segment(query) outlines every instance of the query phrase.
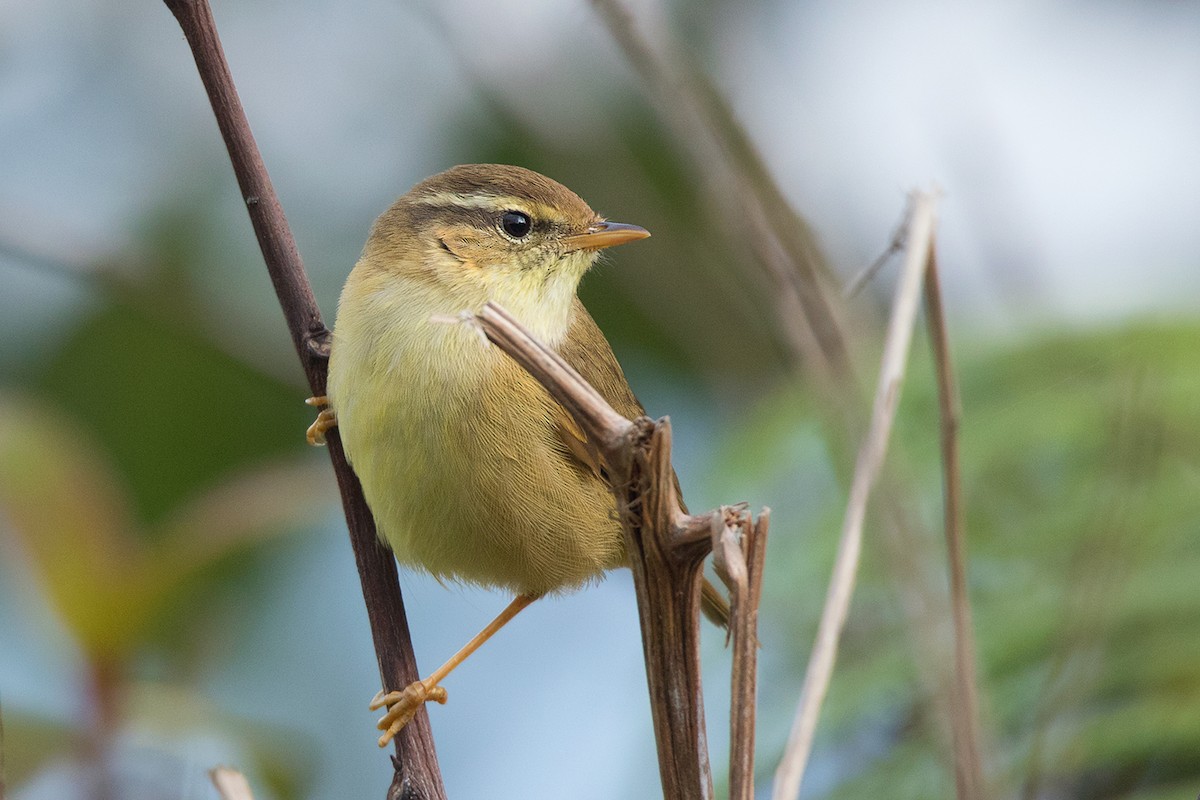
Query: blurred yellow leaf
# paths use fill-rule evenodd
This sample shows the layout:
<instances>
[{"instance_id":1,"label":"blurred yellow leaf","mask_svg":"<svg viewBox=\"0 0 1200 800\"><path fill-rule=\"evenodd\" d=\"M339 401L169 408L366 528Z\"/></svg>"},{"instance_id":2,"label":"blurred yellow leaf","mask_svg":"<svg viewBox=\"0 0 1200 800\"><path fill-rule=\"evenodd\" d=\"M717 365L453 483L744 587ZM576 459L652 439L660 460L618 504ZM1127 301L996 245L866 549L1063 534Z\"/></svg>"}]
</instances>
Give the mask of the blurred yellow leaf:
<instances>
[{"instance_id":1,"label":"blurred yellow leaf","mask_svg":"<svg viewBox=\"0 0 1200 800\"><path fill-rule=\"evenodd\" d=\"M5 708L3 712L3 757L0 761L4 768L3 778L13 786L20 786L31 776L40 771L46 763L67 754L74 741L76 732L66 725L15 712Z\"/></svg>"},{"instance_id":2,"label":"blurred yellow leaf","mask_svg":"<svg viewBox=\"0 0 1200 800\"><path fill-rule=\"evenodd\" d=\"M206 568L307 523L335 497L327 466L315 459L275 464L234 476L198 496L170 515L148 535L141 535L129 511L132 503L114 476L114 469L89 436L64 416L33 400L0 395L0 509L40 578L51 601L67 627L94 661L120 662L142 641L148 626L167 605L174 590Z\"/></svg>"},{"instance_id":3,"label":"blurred yellow leaf","mask_svg":"<svg viewBox=\"0 0 1200 800\"><path fill-rule=\"evenodd\" d=\"M88 640L88 632L106 626L113 609L113 599L139 561L138 543L128 536L131 524L128 500L111 467L83 430L34 399L0 395L0 509L40 578L52 602L66 624L88 649L100 643Z\"/></svg>"}]
</instances>

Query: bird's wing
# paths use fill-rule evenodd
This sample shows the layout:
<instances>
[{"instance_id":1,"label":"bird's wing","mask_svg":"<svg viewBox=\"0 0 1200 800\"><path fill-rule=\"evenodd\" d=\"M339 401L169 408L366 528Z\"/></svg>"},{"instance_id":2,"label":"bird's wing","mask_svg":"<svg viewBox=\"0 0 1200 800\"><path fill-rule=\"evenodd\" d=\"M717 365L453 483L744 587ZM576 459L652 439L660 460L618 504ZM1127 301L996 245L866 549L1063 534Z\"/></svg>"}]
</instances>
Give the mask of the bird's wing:
<instances>
[{"instance_id":1,"label":"bird's wing","mask_svg":"<svg viewBox=\"0 0 1200 800\"><path fill-rule=\"evenodd\" d=\"M635 418L644 414L644 409L633 393L606 339L582 303L577 298L574 303L572 324L568 334L558 348L559 355L579 373L619 413L628 418ZM556 431L568 452L590 471L607 483L608 476L597 449L568 413L559 404L554 405L554 420Z\"/></svg>"},{"instance_id":2,"label":"bird's wing","mask_svg":"<svg viewBox=\"0 0 1200 800\"><path fill-rule=\"evenodd\" d=\"M633 393L609 344L582 303L576 298L571 329L558 350L559 355L578 372L617 412L630 419L643 415L645 410ZM586 469L609 485L610 480L598 450L561 405L554 403L554 421L557 433L568 451ZM719 627L728 630L729 606L720 591L705 579L702 583L701 608L705 615ZM686 513L677 473L672 471L676 494L682 510Z\"/></svg>"}]
</instances>

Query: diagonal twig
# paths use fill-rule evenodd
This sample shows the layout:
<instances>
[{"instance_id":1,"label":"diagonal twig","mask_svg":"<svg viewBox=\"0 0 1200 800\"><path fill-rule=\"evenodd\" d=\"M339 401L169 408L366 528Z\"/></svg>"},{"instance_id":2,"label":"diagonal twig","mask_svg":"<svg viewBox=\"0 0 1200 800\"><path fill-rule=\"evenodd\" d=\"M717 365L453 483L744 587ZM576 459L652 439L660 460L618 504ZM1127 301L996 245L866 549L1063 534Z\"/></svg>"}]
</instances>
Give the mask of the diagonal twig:
<instances>
[{"instance_id":1,"label":"diagonal twig","mask_svg":"<svg viewBox=\"0 0 1200 800\"><path fill-rule=\"evenodd\" d=\"M313 395L325 395L329 334L323 322L292 235L245 116L206 0L163 0L178 21L189 44L227 148L258 241L297 352ZM368 614L384 689L401 688L419 679L394 559L377 538L374 523L357 479L346 462L336 430L328 435L328 449L339 486ZM445 796L427 714L423 708L396 739L395 772L388 796L419 800L443 800Z\"/></svg>"},{"instance_id":2,"label":"diagonal twig","mask_svg":"<svg viewBox=\"0 0 1200 800\"><path fill-rule=\"evenodd\" d=\"M707 515L686 515L676 494L670 459L670 421L628 420L615 412L557 353L536 340L505 310L490 302L474 318L487 336L544 386L597 445L610 471L635 584L664 798L671 800L708 800L713 794L705 732L699 662L698 605L702 562L716 539L721 546L725 573L737 573L732 622L735 653L735 697L743 699L733 709L739 785L752 787L735 798L749 800L752 789L753 712L756 624L768 514L764 511L755 523L739 510L722 509ZM741 530L741 547L734 543L735 530Z\"/></svg>"},{"instance_id":3,"label":"diagonal twig","mask_svg":"<svg viewBox=\"0 0 1200 800\"><path fill-rule=\"evenodd\" d=\"M831 678L841 634L847 617L860 559L863 526L868 499L884 460L906 369L907 357L920 300L923 273L931 250L935 215L935 197L930 193L915 193L907 240L905 264L896 288L869 427L858 457L830 584L805 678L796 715L783 757L776 773L773 797L777 800L790 800L797 797L811 748L821 707Z\"/></svg>"},{"instance_id":4,"label":"diagonal twig","mask_svg":"<svg viewBox=\"0 0 1200 800\"><path fill-rule=\"evenodd\" d=\"M954 681L951 723L953 737L957 800L979 800L987 795L982 758L977 672L970 606L966 580L966 544L964 532L961 475L958 454L958 431L960 416L960 404L953 370L938 271L936 245L931 245L925 275L925 304L927 328L934 356L939 404L940 434L944 482L944 526L947 545L951 606L954 636Z\"/></svg>"},{"instance_id":5,"label":"diagonal twig","mask_svg":"<svg viewBox=\"0 0 1200 800\"><path fill-rule=\"evenodd\" d=\"M909 226L909 217L911 209L906 207L903 215L894 231L887 247L875 260L860 272L848 283L843 291L842 296L847 299L855 297L876 275L892 256L903 249L905 236Z\"/></svg>"}]
</instances>

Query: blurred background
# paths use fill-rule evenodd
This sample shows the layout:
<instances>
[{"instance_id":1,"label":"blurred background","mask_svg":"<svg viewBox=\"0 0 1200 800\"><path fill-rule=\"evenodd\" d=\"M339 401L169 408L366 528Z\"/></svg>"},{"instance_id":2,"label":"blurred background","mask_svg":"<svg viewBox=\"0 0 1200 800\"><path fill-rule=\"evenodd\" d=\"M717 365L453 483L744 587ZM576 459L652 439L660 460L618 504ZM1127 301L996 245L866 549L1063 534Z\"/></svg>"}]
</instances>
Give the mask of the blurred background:
<instances>
[{"instance_id":1,"label":"blurred background","mask_svg":"<svg viewBox=\"0 0 1200 800\"><path fill-rule=\"evenodd\" d=\"M639 4L627 18L606 1L538 0L519 4L214 0L214 11L240 93L330 325L340 287L376 215L417 180L459 162L520 163L561 180L603 214L650 228L655 238L612 255L581 288L651 415L671 415L681 482L693 510L741 500L774 509L762 615L758 784L764 797L794 710L832 560L855 443L844 428L828 376L841 370L871 386L894 268L847 302L839 289L888 247L911 187L941 186L940 262L963 403L962 461L988 775L996 798L1192 798L1200 789L1200 156L1200 6L1191 3L685 2ZM0 656L3 766L10 798L214 798L204 771L221 762L245 769L259 798L382 797L392 773L365 706L379 684L360 592L326 454L303 446L307 393L192 59L176 23L162 4L83 0L0 2ZM455 675L431 719L450 797L655 797L658 781L632 587L622 572L594 589L537 603ZM890 464L904 519L869 516L863 569L803 797L950 797L954 786L944 687L950 661L936 411L927 344L918 334ZM505 604L507 597L401 575L420 665L434 667ZM727 736L728 654L711 631L704 643L710 741L720 784ZM797 274L825 288L830 311L823 324L797 301Z\"/></svg>"}]
</instances>

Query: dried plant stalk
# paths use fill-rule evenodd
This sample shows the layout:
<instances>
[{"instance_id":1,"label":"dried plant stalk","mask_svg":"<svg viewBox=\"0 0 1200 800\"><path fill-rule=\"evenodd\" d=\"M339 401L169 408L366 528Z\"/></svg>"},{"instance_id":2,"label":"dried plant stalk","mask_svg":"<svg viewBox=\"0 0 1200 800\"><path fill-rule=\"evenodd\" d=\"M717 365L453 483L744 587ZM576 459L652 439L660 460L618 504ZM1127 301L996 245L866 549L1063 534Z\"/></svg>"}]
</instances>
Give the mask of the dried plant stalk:
<instances>
[{"instance_id":1,"label":"dried plant stalk","mask_svg":"<svg viewBox=\"0 0 1200 800\"><path fill-rule=\"evenodd\" d=\"M913 197L913 209L908 232L905 264L895 292L869 429L858 457L832 576L813 651L810 658L793 727L776 774L773 797L777 800L792 800L798 796L808 758L810 754L821 707L829 685L841 635L849 609L861 553L863 525L870 493L883 463L906 369L908 352L919 304L924 269L932 246L936 201L932 194L918 193Z\"/></svg>"},{"instance_id":2,"label":"dried plant stalk","mask_svg":"<svg viewBox=\"0 0 1200 800\"><path fill-rule=\"evenodd\" d=\"M206 0L163 0L178 21L189 44L224 139L263 256L313 395L325 395L329 333L323 322L292 235L251 132L222 49L211 10ZM392 552L378 541L373 520L357 479L347 463L336 430L328 434L328 450L338 482L371 627L383 688L403 687L419 678ZM422 709L396 739L395 772L388 797L412 800L444 800L445 794L426 710Z\"/></svg>"},{"instance_id":3,"label":"dried plant stalk","mask_svg":"<svg viewBox=\"0 0 1200 800\"><path fill-rule=\"evenodd\" d=\"M702 563L712 546L712 530L724 531L729 514L727 508L697 517L685 513L676 492L670 459L671 431L669 421L640 418L631 422L615 412L557 353L531 337L507 311L489 302L476 318L486 335L531 374L567 409L587 436L597 444L609 468L617 500L637 596L647 674L664 797L673 800L702 800L713 795L704 719L699 654L699 595ZM741 747L737 747L740 783L752 776L754 674L757 609L760 594L762 554L767 522L764 514L754 526L745 518L742 550L722 563L739 563L733 629L739 703L733 711Z\"/></svg>"},{"instance_id":4,"label":"dried plant stalk","mask_svg":"<svg viewBox=\"0 0 1200 800\"><path fill-rule=\"evenodd\" d=\"M987 796L979 715L978 682L971 614L966 575L966 543L964 531L961 474L958 455L958 434L960 407L950 351L938 271L935 243L930 249L925 276L925 301L927 328L934 356L939 402L940 440L944 489L944 521L954 637L954 684L950 715L953 738L957 800L979 800Z\"/></svg>"},{"instance_id":5,"label":"dried plant stalk","mask_svg":"<svg viewBox=\"0 0 1200 800\"><path fill-rule=\"evenodd\" d=\"M724 524L713 529L714 567L730 591L730 636L733 648L731 691L730 800L751 800L754 796L754 759L757 694L757 621L770 511L765 508L754 521L739 508L721 508Z\"/></svg>"}]
</instances>

